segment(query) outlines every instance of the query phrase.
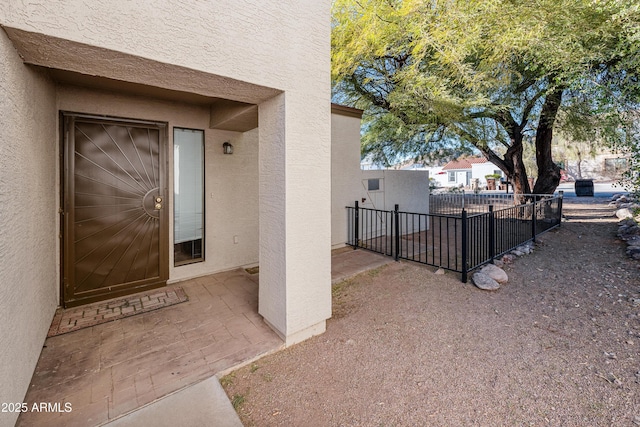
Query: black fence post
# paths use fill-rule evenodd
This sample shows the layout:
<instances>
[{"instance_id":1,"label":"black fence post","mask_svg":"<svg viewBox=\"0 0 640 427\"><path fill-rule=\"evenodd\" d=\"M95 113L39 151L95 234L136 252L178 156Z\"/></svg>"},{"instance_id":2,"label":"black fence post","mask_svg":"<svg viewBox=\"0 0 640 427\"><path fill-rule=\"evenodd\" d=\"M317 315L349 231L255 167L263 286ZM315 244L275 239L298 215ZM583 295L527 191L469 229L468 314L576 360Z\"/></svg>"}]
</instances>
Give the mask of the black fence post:
<instances>
[{"instance_id":1,"label":"black fence post","mask_svg":"<svg viewBox=\"0 0 640 427\"><path fill-rule=\"evenodd\" d=\"M359 244L359 239L360 235L359 230L359 205L358 201L355 201L354 220L354 250L358 248Z\"/></svg>"},{"instance_id":2,"label":"black fence post","mask_svg":"<svg viewBox=\"0 0 640 427\"><path fill-rule=\"evenodd\" d=\"M462 240L461 244L462 248L462 282L467 284L468 276L468 257L467 226L468 228L467 219L467 211L463 209L461 217L462 223L462 228L461 232L462 236Z\"/></svg>"},{"instance_id":3,"label":"black fence post","mask_svg":"<svg viewBox=\"0 0 640 427\"><path fill-rule=\"evenodd\" d=\"M563 198L564 191L562 190L560 191L559 192L558 211L558 226L561 226L562 218Z\"/></svg>"},{"instance_id":4,"label":"black fence post","mask_svg":"<svg viewBox=\"0 0 640 427\"><path fill-rule=\"evenodd\" d=\"M489 256L492 262L495 257L495 243L496 245L495 238L495 219L494 206L489 204L489 217L488 215L489 221Z\"/></svg>"},{"instance_id":5,"label":"black fence post","mask_svg":"<svg viewBox=\"0 0 640 427\"><path fill-rule=\"evenodd\" d=\"M399 260L400 244L400 235L399 210L399 205L395 204L394 212L394 216L395 248L395 252L394 257L397 262Z\"/></svg>"},{"instance_id":6,"label":"black fence post","mask_svg":"<svg viewBox=\"0 0 640 427\"><path fill-rule=\"evenodd\" d=\"M532 238L534 243L536 242L536 238L537 232L536 228L537 218L537 212L538 196L534 194L533 198L533 202L532 223Z\"/></svg>"}]
</instances>

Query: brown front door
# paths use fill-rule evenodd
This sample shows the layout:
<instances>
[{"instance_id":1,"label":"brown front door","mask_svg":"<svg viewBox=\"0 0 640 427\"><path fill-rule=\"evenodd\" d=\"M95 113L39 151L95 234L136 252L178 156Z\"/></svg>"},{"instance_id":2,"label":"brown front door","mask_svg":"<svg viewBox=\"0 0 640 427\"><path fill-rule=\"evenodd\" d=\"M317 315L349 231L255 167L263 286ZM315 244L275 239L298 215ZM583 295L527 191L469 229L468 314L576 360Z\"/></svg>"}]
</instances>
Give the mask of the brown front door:
<instances>
[{"instance_id":1,"label":"brown front door","mask_svg":"<svg viewBox=\"0 0 640 427\"><path fill-rule=\"evenodd\" d=\"M166 205L166 125L159 123L114 120L73 114L63 114L64 161L63 214L63 302L65 306L79 305L165 285L168 278L168 221Z\"/></svg>"}]
</instances>

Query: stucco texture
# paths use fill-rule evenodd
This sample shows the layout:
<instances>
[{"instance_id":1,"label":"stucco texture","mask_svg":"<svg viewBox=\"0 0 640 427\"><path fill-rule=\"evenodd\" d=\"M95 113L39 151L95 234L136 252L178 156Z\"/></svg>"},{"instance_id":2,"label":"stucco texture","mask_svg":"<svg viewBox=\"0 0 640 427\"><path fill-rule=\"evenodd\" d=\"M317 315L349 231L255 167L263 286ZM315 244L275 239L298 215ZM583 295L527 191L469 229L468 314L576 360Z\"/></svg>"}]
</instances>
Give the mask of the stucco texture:
<instances>
[{"instance_id":1,"label":"stucco texture","mask_svg":"<svg viewBox=\"0 0 640 427\"><path fill-rule=\"evenodd\" d=\"M0 99L0 386L0 402L22 402L58 301L57 263L57 194L56 190L57 140L54 84L38 70L26 69L4 32L0 31ZM18 414L0 412L0 426L13 426Z\"/></svg>"},{"instance_id":2,"label":"stucco texture","mask_svg":"<svg viewBox=\"0 0 640 427\"><path fill-rule=\"evenodd\" d=\"M90 2L83 0L55 1L12 0L0 13L0 21L26 63L71 73L65 76L79 86L100 79L117 92L148 90L183 98L191 96L228 99L259 105L259 130L239 135L209 132L212 152L226 137L237 145L237 157L212 160L209 173L218 171L232 182L244 179L244 167L252 177L236 185L238 193L224 193L216 200L220 178L207 178L207 201L212 203L209 214L229 204L219 221L238 220L249 225L239 236L237 253L228 229L217 236L229 244L219 264L171 270L172 278L187 278L225 267L246 243L243 262L255 259L255 233L259 237L260 289L260 313L290 344L322 331L331 311L330 276L331 219L330 127L330 1L297 0L266 2L255 0L223 0L212 2L173 0ZM38 136L28 140L30 144L42 144L42 134L57 135L52 85L26 83L35 72L20 64L14 51L10 64L18 76L2 78L12 86L23 84L33 91L44 85L49 89L48 95L15 92L16 101L25 107L15 109L21 120L36 125ZM47 233L36 233L55 249L55 190L57 160L51 144L49 153L41 147L23 147L19 154L27 159L48 159L41 165L33 161L38 176L49 176L32 182L42 185L48 208L37 214L49 218L34 229L48 227ZM86 101L84 112L165 121L175 125L177 119L151 114L144 100L128 98L118 107L97 101L93 93ZM61 97L58 108L78 110L82 103ZM37 269L56 277L55 258ZM34 122L26 107L48 110ZM259 231L248 213L253 208L259 214ZM250 200L237 212L235 206L257 196L258 204ZM30 341L47 330L32 331ZM11 191L21 187L15 182L10 182ZM10 244L21 241L12 234ZM2 115L12 107L3 105ZM185 119L179 126L190 126ZM4 41L4 49L12 48Z\"/></svg>"},{"instance_id":3,"label":"stucco texture","mask_svg":"<svg viewBox=\"0 0 640 427\"><path fill-rule=\"evenodd\" d=\"M355 201L360 199L362 186L361 182L362 174L360 167L360 136L361 118L335 113L331 117L332 126L331 130L332 150L331 154L332 184L332 246L337 248L344 245L347 240L347 213L346 206L353 206Z\"/></svg>"},{"instance_id":4,"label":"stucco texture","mask_svg":"<svg viewBox=\"0 0 640 427\"><path fill-rule=\"evenodd\" d=\"M429 176L427 171L415 170L365 170L361 171L363 183L361 187L361 194L363 198L372 198L372 193L366 191L365 184L365 180L372 179L381 179L380 189L375 206L368 206L376 209L393 210L395 205L398 204L400 211L416 213L428 213L429 191Z\"/></svg>"}]
</instances>

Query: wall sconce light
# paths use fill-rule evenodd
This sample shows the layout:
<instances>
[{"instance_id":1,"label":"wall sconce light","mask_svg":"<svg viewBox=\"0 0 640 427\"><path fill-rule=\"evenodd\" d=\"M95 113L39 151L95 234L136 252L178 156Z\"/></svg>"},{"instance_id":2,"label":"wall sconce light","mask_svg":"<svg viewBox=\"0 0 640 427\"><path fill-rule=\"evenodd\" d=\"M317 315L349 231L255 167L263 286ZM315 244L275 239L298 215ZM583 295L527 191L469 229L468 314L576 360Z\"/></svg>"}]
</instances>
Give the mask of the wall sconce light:
<instances>
[{"instance_id":1,"label":"wall sconce light","mask_svg":"<svg viewBox=\"0 0 640 427\"><path fill-rule=\"evenodd\" d=\"M233 145L229 142L224 142L223 145L223 153L226 154L233 154Z\"/></svg>"}]
</instances>

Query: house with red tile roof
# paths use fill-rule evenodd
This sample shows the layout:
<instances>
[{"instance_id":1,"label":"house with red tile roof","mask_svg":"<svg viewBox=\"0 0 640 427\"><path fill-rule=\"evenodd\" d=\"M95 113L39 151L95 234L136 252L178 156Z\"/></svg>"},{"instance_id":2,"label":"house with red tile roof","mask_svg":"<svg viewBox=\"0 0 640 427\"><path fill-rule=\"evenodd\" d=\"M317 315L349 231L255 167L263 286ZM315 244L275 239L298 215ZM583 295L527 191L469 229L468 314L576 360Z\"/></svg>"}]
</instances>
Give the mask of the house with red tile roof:
<instances>
[{"instance_id":1,"label":"house with red tile roof","mask_svg":"<svg viewBox=\"0 0 640 427\"><path fill-rule=\"evenodd\" d=\"M487 185L485 176L491 174L498 174L503 175L502 171L495 165L483 157L470 157L453 160L441 167L435 167L429 168L430 176L439 187L455 187L472 188L476 179L479 185L481 189Z\"/></svg>"}]
</instances>

